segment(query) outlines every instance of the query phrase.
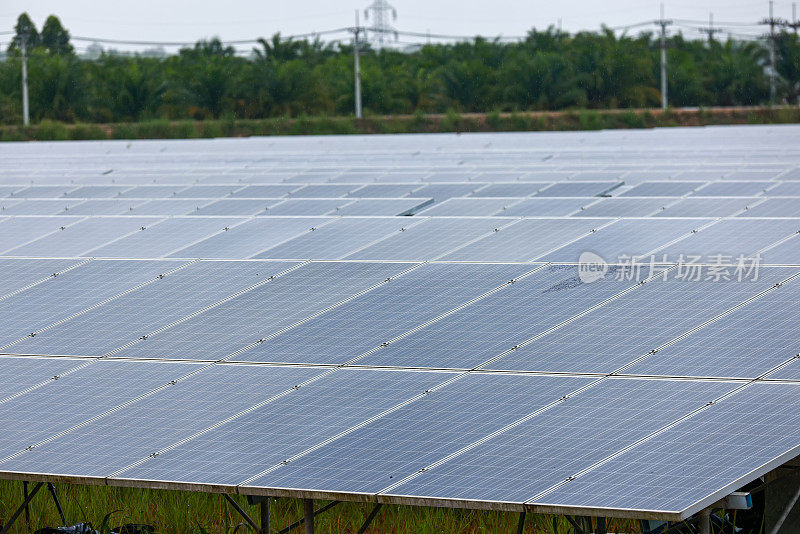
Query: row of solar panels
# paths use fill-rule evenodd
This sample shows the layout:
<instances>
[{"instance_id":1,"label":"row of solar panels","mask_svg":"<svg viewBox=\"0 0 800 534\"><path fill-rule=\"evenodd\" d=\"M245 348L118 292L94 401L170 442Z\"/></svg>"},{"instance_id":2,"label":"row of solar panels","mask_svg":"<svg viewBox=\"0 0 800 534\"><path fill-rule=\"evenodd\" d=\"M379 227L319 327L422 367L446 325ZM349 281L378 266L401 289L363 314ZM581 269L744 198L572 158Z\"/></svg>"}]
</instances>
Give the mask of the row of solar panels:
<instances>
[{"instance_id":1,"label":"row of solar panels","mask_svg":"<svg viewBox=\"0 0 800 534\"><path fill-rule=\"evenodd\" d=\"M464 264L335 263L23 260L3 259L2 299L6 340L31 327L37 330L1 350L7 353L104 355L129 358L180 358L196 362L0 357L0 422L0 467L1 471L188 483L311 490L321 495L381 493L387 501L412 502L426 498L551 506L631 508L684 516L735 488L739 478L794 454L800 444L797 385L764 379L800 380L797 358L798 268L766 267L750 282L692 281L655 273L646 285L611 274L597 283L579 284L575 266ZM762 377L763 381L635 378L636 375ZM225 358L229 361L317 363L317 367L202 363ZM453 368L436 371L360 368L356 365ZM486 369L555 372L561 376L506 374ZM730 431L747 425L748 433Z\"/></svg>"},{"instance_id":2,"label":"row of solar panels","mask_svg":"<svg viewBox=\"0 0 800 534\"><path fill-rule=\"evenodd\" d=\"M435 217L398 218L394 217L266 217L244 218L196 217L127 217L15 216L0 222L0 254L7 256L31 257L220 258L329 259L408 261L448 260L457 261L540 261L577 262L583 252L593 252L611 264L635 257L665 262L702 258L701 262L711 262L716 257L727 256L726 263L760 253L760 263L800 265L800 218L638 218L606 219L573 217L524 219Z\"/></svg>"}]
</instances>

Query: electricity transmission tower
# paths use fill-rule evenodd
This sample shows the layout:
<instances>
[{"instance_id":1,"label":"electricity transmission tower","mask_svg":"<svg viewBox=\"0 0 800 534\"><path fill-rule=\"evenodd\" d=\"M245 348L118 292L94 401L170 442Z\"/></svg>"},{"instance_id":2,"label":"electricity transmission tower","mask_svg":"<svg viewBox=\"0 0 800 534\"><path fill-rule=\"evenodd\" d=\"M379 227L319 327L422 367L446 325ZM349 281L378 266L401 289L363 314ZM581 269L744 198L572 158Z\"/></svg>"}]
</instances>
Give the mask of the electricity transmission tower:
<instances>
[{"instance_id":1,"label":"electricity transmission tower","mask_svg":"<svg viewBox=\"0 0 800 534\"><path fill-rule=\"evenodd\" d=\"M373 0L372 4L365 9L365 20L372 18L372 23L371 27L373 38L376 48L380 48L384 46L387 36L392 35L397 39L397 32L390 22L390 20L397 20L397 12L395 8L385 0Z\"/></svg>"}]
</instances>

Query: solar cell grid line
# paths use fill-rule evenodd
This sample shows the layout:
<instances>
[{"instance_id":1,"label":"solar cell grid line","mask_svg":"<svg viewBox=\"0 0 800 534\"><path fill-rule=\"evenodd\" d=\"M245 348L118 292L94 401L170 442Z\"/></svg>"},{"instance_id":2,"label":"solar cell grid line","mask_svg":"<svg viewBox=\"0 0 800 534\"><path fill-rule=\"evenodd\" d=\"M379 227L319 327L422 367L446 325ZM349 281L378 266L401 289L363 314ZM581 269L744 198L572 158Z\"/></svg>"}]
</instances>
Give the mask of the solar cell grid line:
<instances>
[{"instance_id":1,"label":"solar cell grid line","mask_svg":"<svg viewBox=\"0 0 800 534\"><path fill-rule=\"evenodd\" d=\"M464 304L485 293L491 291L532 270L530 265L492 265L429 263L381 287L352 300L338 308L274 337L236 356L237 361L332 364L349 362L360 355L383 344L412 329Z\"/></svg>"},{"instance_id":2,"label":"solar cell grid line","mask_svg":"<svg viewBox=\"0 0 800 534\"><path fill-rule=\"evenodd\" d=\"M680 518L688 517L750 480L759 476L796 456L800 440L795 429L797 416L797 384L751 383L732 394L726 396L676 424L671 426L628 449L531 501L535 507L545 508L552 505L576 506L590 498L597 507L617 508L624 498L626 508L661 510ZM652 466L656 458L660 469L653 471ZM775 428L782 428L781 437L776 437Z\"/></svg>"},{"instance_id":3,"label":"solar cell grid line","mask_svg":"<svg viewBox=\"0 0 800 534\"><path fill-rule=\"evenodd\" d=\"M235 192L244 188L244 184L233 184L229 185L193 185L176 193L174 196L178 198L222 198L230 196Z\"/></svg>"},{"instance_id":4,"label":"solar cell grid line","mask_svg":"<svg viewBox=\"0 0 800 534\"><path fill-rule=\"evenodd\" d=\"M287 199L283 199L256 214L259 216L275 216L279 215L300 216L323 216L335 211L337 207L346 205L357 201L351 198L321 198L317 199L309 198Z\"/></svg>"},{"instance_id":5,"label":"solar cell grid line","mask_svg":"<svg viewBox=\"0 0 800 534\"><path fill-rule=\"evenodd\" d=\"M665 207L678 201L678 198L662 197L614 197L610 198L603 198L589 206L584 207L572 214L572 216L583 217L647 217L657 213L665 209Z\"/></svg>"},{"instance_id":6,"label":"solar cell grid line","mask_svg":"<svg viewBox=\"0 0 800 534\"><path fill-rule=\"evenodd\" d=\"M624 369L624 373L649 375L742 378L756 378L795 355L800 344L800 335L793 326L800 317L796 307L800 285L795 279L791 279L772 289L684 336L672 341ZM783 376L779 371L774 377Z\"/></svg>"},{"instance_id":7,"label":"solar cell grid line","mask_svg":"<svg viewBox=\"0 0 800 534\"><path fill-rule=\"evenodd\" d=\"M117 410L108 417L97 417L91 422L81 426L81 432L68 432L12 459L4 464L0 464L0 470L76 474L92 478L103 478L115 471L157 452L202 430L257 406L276 401L280 397L309 385L331 371L318 368L210 365L148 395ZM86 434L92 434L94 443L89 449Z\"/></svg>"},{"instance_id":8,"label":"solar cell grid line","mask_svg":"<svg viewBox=\"0 0 800 534\"><path fill-rule=\"evenodd\" d=\"M678 197L687 195L693 193L699 188L707 184L707 182L665 181L645 181L634 186L630 189L619 194L620 197L634 196L637 197Z\"/></svg>"},{"instance_id":9,"label":"solar cell grid line","mask_svg":"<svg viewBox=\"0 0 800 534\"><path fill-rule=\"evenodd\" d=\"M29 338L25 338L9 349L19 353L64 355L98 357L107 355L138 340L145 339L155 331L162 331L168 326L224 303L235 297L260 286L299 264L287 262L254 262L250 263L211 261L194 263L183 269L120 297L115 300Z\"/></svg>"},{"instance_id":10,"label":"solar cell grid line","mask_svg":"<svg viewBox=\"0 0 800 534\"><path fill-rule=\"evenodd\" d=\"M771 261L777 264L788 265L800 265L800 235L795 234L790 237L776 243L760 251L764 256L768 255Z\"/></svg>"},{"instance_id":11,"label":"solar cell grid line","mask_svg":"<svg viewBox=\"0 0 800 534\"><path fill-rule=\"evenodd\" d=\"M153 283L158 277L189 265L184 261L131 260L93 260L48 281L0 302L0 308L5 319L0 324L0 350L8 348L11 344L54 326L111 301L145 284Z\"/></svg>"},{"instance_id":12,"label":"solar cell grid line","mask_svg":"<svg viewBox=\"0 0 800 534\"><path fill-rule=\"evenodd\" d=\"M363 493L373 494L461 448L551 403L594 380L586 377L570 377L469 374L429 393L419 400L409 404L346 435L263 475L245 483L244 487L285 488L309 488L320 487L332 492Z\"/></svg>"},{"instance_id":13,"label":"solar cell grid line","mask_svg":"<svg viewBox=\"0 0 800 534\"><path fill-rule=\"evenodd\" d=\"M140 206L148 201L142 200L114 199L89 199L72 206L71 205L67 213L72 216L81 215L87 216L98 215L119 215L132 214L135 207ZM160 213L157 215L170 215L167 213ZM147 215L146 212L141 215Z\"/></svg>"},{"instance_id":14,"label":"solar cell grid line","mask_svg":"<svg viewBox=\"0 0 800 534\"><path fill-rule=\"evenodd\" d=\"M734 216L745 212L767 201L762 197L686 197L671 205L653 216L658 217L689 217L693 218L706 217L725 217Z\"/></svg>"},{"instance_id":15,"label":"solar cell grid line","mask_svg":"<svg viewBox=\"0 0 800 534\"><path fill-rule=\"evenodd\" d=\"M320 227L333 222L336 218L282 217L254 218L188 246L171 253L169 257L198 257L228 259L241 259L253 257L268 249Z\"/></svg>"},{"instance_id":16,"label":"solar cell grid line","mask_svg":"<svg viewBox=\"0 0 800 534\"><path fill-rule=\"evenodd\" d=\"M253 258L258 259L311 259L328 260L340 259L350 253L388 237L412 224L418 224L425 221L382 217L351 217L339 219L328 225L324 225L313 232L309 232L262 252Z\"/></svg>"},{"instance_id":17,"label":"solar cell grid line","mask_svg":"<svg viewBox=\"0 0 800 534\"><path fill-rule=\"evenodd\" d=\"M56 376L77 366L81 362L66 358L43 358L0 356L0 404L11 398L24 392L30 388L52 379Z\"/></svg>"},{"instance_id":18,"label":"solar cell grid line","mask_svg":"<svg viewBox=\"0 0 800 534\"><path fill-rule=\"evenodd\" d=\"M311 262L285 276L276 278L272 283L261 286L159 333L151 335L145 340L115 353L116 357L145 358L170 358L203 359L215 361L229 358L276 335L330 311L367 292L372 291L388 281L420 266L422 264L392 263ZM202 343L203 352L197 350L198 343ZM264 301L270 301L270 307L264 307Z\"/></svg>"},{"instance_id":19,"label":"solar cell grid line","mask_svg":"<svg viewBox=\"0 0 800 534\"><path fill-rule=\"evenodd\" d=\"M432 216L490 216L499 212L505 213L505 209L522 201L522 198L488 197L464 197L462 198L452 197L425 209L418 213L421 215Z\"/></svg>"},{"instance_id":20,"label":"solar cell grid line","mask_svg":"<svg viewBox=\"0 0 800 534\"><path fill-rule=\"evenodd\" d=\"M58 380L51 380L44 386L30 390L2 404L0 419L5 430L0 438L0 464L24 452L26 448L36 446L108 412L126 404L202 366L189 362L151 362L92 360L90 364L72 372L61 375ZM78 397L72 393L77 390L82 392Z\"/></svg>"},{"instance_id":21,"label":"solar cell grid line","mask_svg":"<svg viewBox=\"0 0 800 534\"><path fill-rule=\"evenodd\" d=\"M353 191L349 192L347 196L361 198L400 198L408 196L415 190L420 188L421 184L394 183L384 183L380 184L369 184Z\"/></svg>"},{"instance_id":22,"label":"solar cell grid line","mask_svg":"<svg viewBox=\"0 0 800 534\"><path fill-rule=\"evenodd\" d=\"M356 216L363 215L386 216L405 216L416 215L418 211L433 203L433 199L415 198L384 199L374 198L360 198L333 211L329 214L335 214L339 216Z\"/></svg>"},{"instance_id":23,"label":"solar cell grid line","mask_svg":"<svg viewBox=\"0 0 800 534\"><path fill-rule=\"evenodd\" d=\"M387 496L411 496L516 503L522 503L583 467L603 459L692 411L702 407L709 401L736 388L739 384L721 381L686 381L609 378L594 381L581 389L486 436L394 484L388 486L378 493Z\"/></svg>"},{"instance_id":24,"label":"solar cell grid line","mask_svg":"<svg viewBox=\"0 0 800 534\"><path fill-rule=\"evenodd\" d=\"M63 195L64 197L71 198L90 199L115 197L124 192L133 188L133 186L127 185L85 185L72 190Z\"/></svg>"},{"instance_id":25,"label":"solar cell grid line","mask_svg":"<svg viewBox=\"0 0 800 534\"><path fill-rule=\"evenodd\" d=\"M378 260L421 261L438 259L459 246L464 245L495 230L499 226L515 222L506 220L471 218L429 218L425 224L409 227L406 231L350 254L344 259L363 260Z\"/></svg>"},{"instance_id":26,"label":"solar cell grid line","mask_svg":"<svg viewBox=\"0 0 800 534\"><path fill-rule=\"evenodd\" d=\"M790 236L800 230L800 218L788 219L729 218L721 220L715 224L701 229L696 233L683 240L655 251L660 256L665 255L675 261L682 253L687 260L691 256L709 258L704 261L713 261L712 256L730 256L734 262L740 255L748 256L758 253L762 250ZM766 264L771 263L771 258L764 254L759 263Z\"/></svg>"},{"instance_id":27,"label":"solar cell grid line","mask_svg":"<svg viewBox=\"0 0 800 534\"><path fill-rule=\"evenodd\" d=\"M93 249L157 223L163 220L157 217L144 218L140 217L121 217L102 216L98 217L88 217L83 220L23 245L5 251L5 255L40 257L79 256L88 253Z\"/></svg>"},{"instance_id":28,"label":"solar cell grid line","mask_svg":"<svg viewBox=\"0 0 800 534\"><path fill-rule=\"evenodd\" d=\"M603 196L612 191L623 184L623 182L602 182L586 181L584 182L566 182L556 183L549 186L536 193L534 196L540 197L597 196Z\"/></svg>"},{"instance_id":29,"label":"solar cell grid line","mask_svg":"<svg viewBox=\"0 0 800 534\"><path fill-rule=\"evenodd\" d=\"M548 265L518 279L514 283L428 323L359 358L358 365L471 369L491 363L527 340L534 339L564 326L639 287L627 280L617 280L613 276L592 284L582 284L577 275L577 265Z\"/></svg>"},{"instance_id":30,"label":"solar cell grid line","mask_svg":"<svg viewBox=\"0 0 800 534\"><path fill-rule=\"evenodd\" d=\"M4 208L2 213L9 216L18 215L70 215L69 210L74 207L76 207L85 201L81 199L37 199L25 199Z\"/></svg>"},{"instance_id":31,"label":"solar cell grid line","mask_svg":"<svg viewBox=\"0 0 800 534\"><path fill-rule=\"evenodd\" d=\"M7 185L0 185L0 198L8 197L12 197L15 192L21 190L25 188L25 186Z\"/></svg>"},{"instance_id":32,"label":"solar cell grid line","mask_svg":"<svg viewBox=\"0 0 800 534\"><path fill-rule=\"evenodd\" d=\"M188 214L192 215L207 216L252 216L263 213L271 207L280 204L285 199L255 199L227 198L226 199L214 200L204 204L202 207L198 207Z\"/></svg>"},{"instance_id":33,"label":"solar cell grid line","mask_svg":"<svg viewBox=\"0 0 800 534\"><path fill-rule=\"evenodd\" d=\"M714 182L710 182L696 190L692 195L703 196L762 196L769 187L776 185L776 182L737 182L718 181Z\"/></svg>"},{"instance_id":34,"label":"solar cell grid line","mask_svg":"<svg viewBox=\"0 0 800 534\"><path fill-rule=\"evenodd\" d=\"M415 197L433 198L435 202L441 202L452 197L463 197L478 192L489 185L488 183L478 183L473 182L469 183L430 183L416 189L408 196Z\"/></svg>"},{"instance_id":35,"label":"solar cell grid line","mask_svg":"<svg viewBox=\"0 0 800 534\"><path fill-rule=\"evenodd\" d=\"M13 198L52 198L65 197L69 192L78 188L77 185L72 184L70 185L34 185L18 191L14 193Z\"/></svg>"},{"instance_id":36,"label":"solar cell grid line","mask_svg":"<svg viewBox=\"0 0 800 534\"><path fill-rule=\"evenodd\" d=\"M7 209L24 201L24 199L12 199L7 198L3 199L0 199L0 214L3 214Z\"/></svg>"},{"instance_id":37,"label":"solar cell grid line","mask_svg":"<svg viewBox=\"0 0 800 534\"><path fill-rule=\"evenodd\" d=\"M265 185L247 185L243 188L238 190L231 194L231 198L280 198L285 197L292 191L297 190L301 185L267 184Z\"/></svg>"},{"instance_id":38,"label":"solar cell grid line","mask_svg":"<svg viewBox=\"0 0 800 534\"><path fill-rule=\"evenodd\" d=\"M761 269L759 281L715 280L692 281L677 278L678 269L666 273L666 280L657 277L604 306L601 313L589 313L574 321L568 327L555 330L530 342L521 343L517 349L483 366L490 369L546 372L555 370L564 372L611 373L627 363L660 348L666 343L697 327L794 275L797 268L781 268ZM634 331L635 336L625 334Z\"/></svg>"},{"instance_id":39,"label":"solar cell grid line","mask_svg":"<svg viewBox=\"0 0 800 534\"><path fill-rule=\"evenodd\" d=\"M542 219L523 219L510 226L501 227L497 232L484 236L480 239L459 248L445 255L441 259L453 261L529 261L541 256L572 241L577 240L616 221L608 219L598 219L544 218Z\"/></svg>"},{"instance_id":40,"label":"solar cell grid line","mask_svg":"<svg viewBox=\"0 0 800 534\"><path fill-rule=\"evenodd\" d=\"M599 227L597 231L532 259L539 261L577 262L583 252L591 252L598 255L609 263L616 263L630 257L645 257L674 242L679 242L691 235L699 228L704 228L717 222L716 220L704 219L627 218L616 219L614 223Z\"/></svg>"},{"instance_id":41,"label":"solar cell grid line","mask_svg":"<svg viewBox=\"0 0 800 534\"><path fill-rule=\"evenodd\" d=\"M144 198L148 199L167 198L173 198L179 192L192 186L187 184L180 184L178 185L140 185L132 188L120 193L117 197L124 198Z\"/></svg>"},{"instance_id":42,"label":"solar cell grid line","mask_svg":"<svg viewBox=\"0 0 800 534\"><path fill-rule=\"evenodd\" d=\"M173 216L184 215L192 215L207 206L217 201L213 199L184 199L172 198L170 199L136 200L137 203L128 214L145 216L148 215Z\"/></svg>"},{"instance_id":43,"label":"solar cell grid line","mask_svg":"<svg viewBox=\"0 0 800 534\"><path fill-rule=\"evenodd\" d=\"M6 219L3 223L3 230L0 234L0 255L5 255L6 251L21 247L42 237L58 232L62 227L66 228L86 219L83 217L59 216L14 216Z\"/></svg>"},{"instance_id":44,"label":"solar cell grid line","mask_svg":"<svg viewBox=\"0 0 800 534\"><path fill-rule=\"evenodd\" d=\"M23 291L33 287L80 266L91 260L85 259L22 259L0 258L0 271L3 275L0 279L0 301L4 300Z\"/></svg>"},{"instance_id":45,"label":"solar cell grid line","mask_svg":"<svg viewBox=\"0 0 800 534\"><path fill-rule=\"evenodd\" d=\"M749 208L745 211L736 215L740 217L797 217L800 212L798 208L800 205L800 197L774 197L772 198L767 198Z\"/></svg>"},{"instance_id":46,"label":"solar cell grid line","mask_svg":"<svg viewBox=\"0 0 800 534\"><path fill-rule=\"evenodd\" d=\"M770 188L764 195L772 197L789 196L793 196L795 197L800 196L800 182L795 181L793 182L781 182L775 187Z\"/></svg>"},{"instance_id":47,"label":"solar cell grid line","mask_svg":"<svg viewBox=\"0 0 800 534\"><path fill-rule=\"evenodd\" d=\"M558 217L571 215L578 211L584 206L588 206L603 199L595 197L547 197L541 198L536 197L532 198L528 198L514 204L495 214L510 217Z\"/></svg>"},{"instance_id":48,"label":"solar cell grid line","mask_svg":"<svg viewBox=\"0 0 800 534\"><path fill-rule=\"evenodd\" d=\"M460 377L457 373L399 370L370 370L342 368L332 371L323 378L272 402L266 403L197 434L162 451L154 459L146 458L113 474L114 478L136 479L149 478L151 472L158 472L160 478L190 482L212 479L217 484L232 486L270 470L281 464L350 432L363 425L386 416L408 404L418 401L432 390ZM211 448L216 451L215 460L203 452ZM267 428L280 428L278 433Z\"/></svg>"},{"instance_id":49,"label":"solar cell grid line","mask_svg":"<svg viewBox=\"0 0 800 534\"><path fill-rule=\"evenodd\" d=\"M515 182L511 183L491 183L485 187L481 188L480 193L472 193L471 196L490 197L527 197L535 194L548 186L554 185L550 183L522 182Z\"/></svg>"}]
</instances>

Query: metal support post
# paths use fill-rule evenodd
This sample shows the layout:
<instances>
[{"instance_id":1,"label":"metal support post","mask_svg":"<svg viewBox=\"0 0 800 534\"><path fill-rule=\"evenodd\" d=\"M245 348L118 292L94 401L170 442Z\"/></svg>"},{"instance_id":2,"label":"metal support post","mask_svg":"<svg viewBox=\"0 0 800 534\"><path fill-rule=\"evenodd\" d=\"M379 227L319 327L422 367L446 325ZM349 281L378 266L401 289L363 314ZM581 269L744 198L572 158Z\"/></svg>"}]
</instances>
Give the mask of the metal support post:
<instances>
[{"instance_id":1,"label":"metal support post","mask_svg":"<svg viewBox=\"0 0 800 534\"><path fill-rule=\"evenodd\" d=\"M666 50L667 46L666 39L666 27L672 24L672 21L664 18L664 6L663 2L660 6L660 10L661 18L655 22L661 27L660 37L661 59L661 105L662 109L666 109L668 106L668 95L667 72L667 59Z\"/></svg>"},{"instance_id":2,"label":"metal support post","mask_svg":"<svg viewBox=\"0 0 800 534\"><path fill-rule=\"evenodd\" d=\"M223 498L229 502L232 506L246 521L255 531L259 531L260 529L259 527L251 517L227 494L223 493Z\"/></svg>"},{"instance_id":3,"label":"metal support post","mask_svg":"<svg viewBox=\"0 0 800 534\"><path fill-rule=\"evenodd\" d=\"M314 534L314 504L312 499L304 499L303 503L304 505L304 528L305 534Z\"/></svg>"},{"instance_id":4,"label":"metal support post","mask_svg":"<svg viewBox=\"0 0 800 534\"><path fill-rule=\"evenodd\" d=\"M710 520L711 510L710 508L706 508L699 513L699 517L698 530L699 534L711 534Z\"/></svg>"},{"instance_id":5,"label":"metal support post","mask_svg":"<svg viewBox=\"0 0 800 534\"><path fill-rule=\"evenodd\" d=\"M607 534L607 525L606 518L604 517L598 517L596 520L596 528L595 530L596 534Z\"/></svg>"},{"instance_id":6,"label":"metal support post","mask_svg":"<svg viewBox=\"0 0 800 534\"><path fill-rule=\"evenodd\" d=\"M360 65L360 35L361 31L359 19L359 13L356 9L355 16L355 20L356 24L354 30L354 63L355 103L355 116L358 120L362 118L361 76Z\"/></svg>"},{"instance_id":7,"label":"metal support post","mask_svg":"<svg viewBox=\"0 0 800 534\"><path fill-rule=\"evenodd\" d=\"M269 523L270 517L269 500L265 498L260 504L260 512L261 530L261 534L270 534L270 528Z\"/></svg>"},{"instance_id":8,"label":"metal support post","mask_svg":"<svg viewBox=\"0 0 800 534\"><path fill-rule=\"evenodd\" d=\"M30 502L37 493L43 484L41 482L36 484L30 493L27 492L27 481L25 484L25 496L23 502L0 531L0 534L7 534L11 529L15 522L22 513L28 510L28 506Z\"/></svg>"},{"instance_id":9,"label":"metal support post","mask_svg":"<svg viewBox=\"0 0 800 534\"><path fill-rule=\"evenodd\" d=\"M64 512L56 492L55 487L52 483L48 483L48 488L61 519L64 526L66 526L67 521L66 520Z\"/></svg>"},{"instance_id":10,"label":"metal support post","mask_svg":"<svg viewBox=\"0 0 800 534\"><path fill-rule=\"evenodd\" d=\"M523 534L524 530L524 526L526 517L526 512L522 511L519 516L518 524L517 529L517 534Z\"/></svg>"},{"instance_id":11,"label":"metal support post","mask_svg":"<svg viewBox=\"0 0 800 534\"><path fill-rule=\"evenodd\" d=\"M770 534L778 534L785 521L800 497L800 485L790 501L788 502L786 507L779 517L776 523L770 532Z\"/></svg>"},{"instance_id":12,"label":"metal support post","mask_svg":"<svg viewBox=\"0 0 800 534\"><path fill-rule=\"evenodd\" d=\"M359 529L357 534L364 534L369 526L377 515L382 506L382 503L377 503L373 508L363 524Z\"/></svg>"},{"instance_id":13,"label":"metal support post","mask_svg":"<svg viewBox=\"0 0 800 534\"><path fill-rule=\"evenodd\" d=\"M29 108L28 85L27 62L27 54L26 35L23 35L21 40L22 64L22 92L23 114L23 126L29 126Z\"/></svg>"}]
</instances>

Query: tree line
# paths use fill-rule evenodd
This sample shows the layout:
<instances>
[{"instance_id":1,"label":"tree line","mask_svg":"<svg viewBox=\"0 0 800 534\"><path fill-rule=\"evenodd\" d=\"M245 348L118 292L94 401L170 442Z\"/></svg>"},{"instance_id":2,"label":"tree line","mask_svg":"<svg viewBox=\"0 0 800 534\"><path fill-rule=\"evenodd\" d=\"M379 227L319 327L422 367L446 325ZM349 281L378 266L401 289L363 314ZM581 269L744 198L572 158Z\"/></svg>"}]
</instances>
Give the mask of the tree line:
<instances>
[{"instance_id":1,"label":"tree line","mask_svg":"<svg viewBox=\"0 0 800 534\"><path fill-rule=\"evenodd\" d=\"M27 14L20 15L4 60L0 61L0 121L8 125L21 121L21 46L24 39L27 50L31 119L71 122L129 122L162 118L174 120L193 119L332 116L353 114L353 44L323 42L319 40L285 40L278 34L260 41L248 58L216 39L204 40L167 57L105 53L94 59L78 56L58 18L50 15L39 32ZM428 44L406 51L384 48L378 51L362 44L362 85L364 112L377 115L422 113L635 108L659 106L659 36L648 32L637 35L618 35L610 29L570 34L553 29L531 30L522 42L503 42L481 38L450 44ZM679 33L671 38L668 54L670 106L750 106L769 102L769 53L764 43L753 41L688 39ZM800 91L800 44L795 33L783 32L776 38L778 101L796 105Z\"/></svg>"}]
</instances>

